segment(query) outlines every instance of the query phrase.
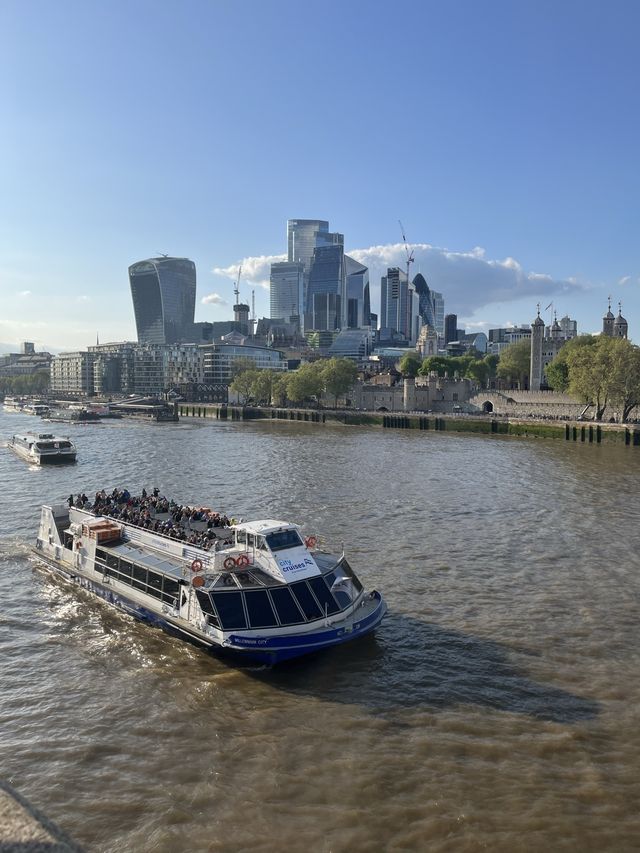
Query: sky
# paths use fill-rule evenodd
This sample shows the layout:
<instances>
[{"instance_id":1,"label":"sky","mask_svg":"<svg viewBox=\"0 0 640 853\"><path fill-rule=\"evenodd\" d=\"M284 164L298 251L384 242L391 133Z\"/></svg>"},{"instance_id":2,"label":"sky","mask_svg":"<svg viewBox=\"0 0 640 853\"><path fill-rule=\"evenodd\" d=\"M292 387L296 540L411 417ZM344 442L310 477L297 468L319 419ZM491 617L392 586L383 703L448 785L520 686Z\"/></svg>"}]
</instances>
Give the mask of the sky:
<instances>
[{"instance_id":1,"label":"sky","mask_svg":"<svg viewBox=\"0 0 640 853\"><path fill-rule=\"evenodd\" d=\"M131 263L163 253L192 258L198 270L196 321L232 319L233 284L241 262L240 299L255 304L257 317L269 316L268 264L286 252L286 221L290 218L324 219L345 236L345 250L370 267L373 312L379 313L380 274L407 261L400 222L415 258L410 274L420 271L468 331L533 321L539 302L544 322L569 314L581 332L599 332L610 295L615 314L621 301L632 341L640 342L639 142L640 134L640 2L581 0L447 0L324 0L320 4L274 0L3 0L0 4L0 347L14 351L24 339L54 351L86 348L93 343L136 339L127 269Z\"/></svg>"}]
</instances>

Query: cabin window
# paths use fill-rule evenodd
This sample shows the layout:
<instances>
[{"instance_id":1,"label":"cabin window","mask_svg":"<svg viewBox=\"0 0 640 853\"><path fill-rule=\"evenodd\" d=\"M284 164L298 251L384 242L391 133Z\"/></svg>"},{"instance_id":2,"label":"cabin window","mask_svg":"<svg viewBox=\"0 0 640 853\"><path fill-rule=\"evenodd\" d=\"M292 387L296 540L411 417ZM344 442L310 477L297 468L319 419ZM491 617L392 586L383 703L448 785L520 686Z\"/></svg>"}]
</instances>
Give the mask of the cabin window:
<instances>
[{"instance_id":1,"label":"cabin window","mask_svg":"<svg viewBox=\"0 0 640 853\"><path fill-rule=\"evenodd\" d=\"M236 539L237 543L241 544L245 544L246 543L247 533L246 535L246 530L237 530L236 533Z\"/></svg>"},{"instance_id":2,"label":"cabin window","mask_svg":"<svg viewBox=\"0 0 640 853\"><path fill-rule=\"evenodd\" d=\"M353 584L355 589L358 593L362 591L363 586L350 566L345 558L343 558L340 563L339 566L343 571L351 580Z\"/></svg>"},{"instance_id":3,"label":"cabin window","mask_svg":"<svg viewBox=\"0 0 640 853\"><path fill-rule=\"evenodd\" d=\"M157 598L162 598L162 590L163 576L154 572L148 571L148 581L147 579L148 587L147 592Z\"/></svg>"},{"instance_id":4,"label":"cabin window","mask_svg":"<svg viewBox=\"0 0 640 853\"><path fill-rule=\"evenodd\" d=\"M267 543L272 552L300 546L302 545L300 537L296 530L292 529L287 529L267 534L266 539Z\"/></svg>"},{"instance_id":5,"label":"cabin window","mask_svg":"<svg viewBox=\"0 0 640 853\"><path fill-rule=\"evenodd\" d=\"M279 620L282 625L298 624L304 622L304 618L297 605L289 588L285 587L281 588L274 588L269 591L272 600L275 605Z\"/></svg>"},{"instance_id":6,"label":"cabin window","mask_svg":"<svg viewBox=\"0 0 640 853\"><path fill-rule=\"evenodd\" d=\"M106 562L106 553L104 550L100 549L96 549L96 560L99 560L103 562L103 563Z\"/></svg>"},{"instance_id":7,"label":"cabin window","mask_svg":"<svg viewBox=\"0 0 640 853\"><path fill-rule=\"evenodd\" d=\"M132 586L135 588L146 591L147 577L147 569L144 567L136 565L133 565L133 575Z\"/></svg>"},{"instance_id":8,"label":"cabin window","mask_svg":"<svg viewBox=\"0 0 640 853\"><path fill-rule=\"evenodd\" d=\"M245 599L249 620L249 624L251 628L256 628L273 627L277 626L277 620L272 606L265 590L245 592Z\"/></svg>"},{"instance_id":9,"label":"cabin window","mask_svg":"<svg viewBox=\"0 0 640 853\"><path fill-rule=\"evenodd\" d=\"M179 585L178 581L164 576L163 589L163 600L166 602L172 603L177 600L179 592Z\"/></svg>"},{"instance_id":10,"label":"cabin window","mask_svg":"<svg viewBox=\"0 0 640 853\"><path fill-rule=\"evenodd\" d=\"M253 534L247 534L247 546L252 549L255 545L255 538Z\"/></svg>"},{"instance_id":11,"label":"cabin window","mask_svg":"<svg viewBox=\"0 0 640 853\"><path fill-rule=\"evenodd\" d=\"M133 566L129 561L122 559L120 561L119 571L123 581L130 583L130 579L132 575Z\"/></svg>"},{"instance_id":12,"label":"cabin window","mask_svg":"<svg viewBox=\"0 0 640 853\"><path fill-rule=\"evenodd\" d=\"M322 577L314 577L308 579L308 583L319 602L322 609L323 613L332 614L338 612L340 608L327 587Z\"/></svg>"},{"instance_id":13,"label":"cabin window","mask_svg":"<svg viewBox=\"0 0 640 853\"><path fill-rule=\"evenodd\" d=\"M312 620L318 618L323 615L318 605L305 581L301 581L289 586L298 602L305 616L308 620Z\"/></svg>"},{"instance_id":14,"label":"cabin window","mask_svg":"<svg viewBox=\"0 0 640 853\"><path fill-rule=\"evenodd\" d=\"M119 560L117 555L107 552L105 557L107 566L117 570L119 567Z\"/></svg>"},{"instance_id":15,"label":"cabin window","mask_svg":"<svg viewBox=\"0 0 640 853\"><path fill-rule=\"evenodd\" d=\"M231 630L242 629L247 627L246 619L242 602L242 594L239 592L222 592L218 593L214 592L212 596L224 630Z\"/></svg>"},{"instance_id":16,"label":"cabin window","mask_svg":"<svg viewBox=\"0 0 640 853\"><path fill-rule=\"evenodd\" d=\"M256 539L257 548L261 550L267 551L268 549L266 542L263 536L257 536Z\"/></svg>"},{"instance_id":17,"label":"cabin window","mask_svg":"<svg viewBox=\"0 0 640 853\"><path fill-rule=\"evenodd\" d=\"M216 627L220 627L220 623L212 604L209 594L198 589L196 589L196 594L202 610L206 617L208 622Z\"/></svg>"}]
</instances>

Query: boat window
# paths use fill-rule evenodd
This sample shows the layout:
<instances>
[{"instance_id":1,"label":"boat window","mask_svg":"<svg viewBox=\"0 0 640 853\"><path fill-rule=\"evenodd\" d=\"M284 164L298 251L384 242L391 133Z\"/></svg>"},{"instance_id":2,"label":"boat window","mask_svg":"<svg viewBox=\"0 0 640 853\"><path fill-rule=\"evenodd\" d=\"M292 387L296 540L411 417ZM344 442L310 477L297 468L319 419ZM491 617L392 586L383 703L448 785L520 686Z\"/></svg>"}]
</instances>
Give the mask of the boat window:
<instances>
[{"instance_id":1,"label":"boat window","mask_svg":"<svg viewBox=\"0 0 640 853\"><path fill-rule=\"evenodd\" d=\"M245 544L247 535L246 530L242 529L236 531L236 539L237 543L241 544Z\"/></svg>"},{"instance_id":2,"label":"boat window","mask_svg":"<svg viewBox=\"0 0 640 853\"><path fill-rule=\"evenodd\" d=\"M106 563L109 567L113 568L118 569L119 565L119 561L118 556L109 552L106 552Z\"/></svg>"},{"instance_id":3,"label":"boat window","mask_svg":"<svg viewBox=\"0 0 640 853\"><path fill-rule=\"evenodd\" d=\"M147 578L147 569L144 567L136 565L133 565L133 579L132 583L133 587L138 589L145 590L146 586Z\"/></svg>"},{"instance_id":4,"label":"boat window","mask_svg":"<svg viewBox=\"0 0 640 853\"><path fill-rule=\"evenodd\" d=\"M247 534L247 546L251 548L255 547L255 538L253 534Z\"/></svg>"},{"instance_id":5,"label":"boat window","mask_svg":"<svg viewBox=\"0 0 640 853\"><path fill-rule=\"evenodd\" d=\"M266 541L272 552L300 546L302 542L298 533L295 529L287 529L267 534Z\"/></svg>"},{"instance_id":6,"label":"boat window","mask_svg":"<svg viewBox=\"0 0 640 853\"><path fill-rule=\"evenodd\" d=\"M303 623L305 621L303 616L296 604L291 591L286 587L281 588L274 588L270 589L269 593L275 606L281 624L286 625Z\"/></svg>"},{"instance_id":7,"label":"boat window","mask_svg":"<svg viewBox=\"0 0 640 853\"><path fill-rule=\"evenodd\" d=\"M121 575L125 576L126 583L131 581L129 579L132 575L132 571L133 567L131 563L121 558L119 569Z\"/></svg>"},{"instance_id":8,"label":"boat window","mask_svg":"<svg viewBox=\"0 0 640 853\"><path fill-rule=\"evenodd\" d=\"M257 536L256 539L257 548L261 550L268 550L267 545L263 536Z\"/></svg>"},{"instance_id":9,"label":"boat window","mask_svg":"<svg viewBox=\"0 0 640 853\"><path fill-rule=\"evenodd\" d=\"M220 628L220 623L212 604L209 594L201 590L196 588L197 597L202 609L203 613L205 613L208 623Z\"/></svg>"},{"instance_id":10,"label":"boat window","mask_svg":"<svg viewBox=\"0 0 640 853\"><path fill-rule=\"evenodd\" d=\"M158 598L161 598L162 592L162 588L163 576L149 570L147 579L148 587L147 592L152 595Z\"/></svg>"},{"instance_id":11,"label":"boat window","mask_svg":"<svg viewBox=\"0 0 640 853\"><path fill-rule=\"evenodd\" d=\"M179 590L179 584L177 580L174 580L165 576L163 584L163 600L170 603L177 599Z\"/></svg>"},{"instance_id":12,"label":"boat window","mask_svg":"<svg viewBox=\"0 0 640 853\"><path fill-rule=\"evenodd\" d=\"M103 562L107 561L106 560L106 553L104 550L100 549L96 549L96 560L100 560Z\"/></svg>"},{"instance_id":13,"label":"boat window","mask_svg":"<svg viewBox=\"0 0 640 853\"><path fill-rule=\"evenodd\" d=\"M346 576L348 576L352 581L355 588L358 593L362 591L363 586L345 558L340 561L339 569L342 569Z\"/></svg>"},{"instance_id":14,"label":"boat window","mask_svg":"<svg viewBox=\"0 0 640 853\"><path fill-rule=\"evenodd\" d=\"M256 590L245 593L245 598L249 620L250 627L254 628L273 627L277 626L277 623L274 611L266 591L262 590Z\"/></svg>"},{"instance_id":15,"label":"boat window","mask_svg":"<svg viewBox=\"0 0 640 853\"><path fill-rule=\"evenodd\" d=\"M224 630L231 630L242 629L247 627L245 615L242 602L242 594L238 591L232 591L228 592L214 592L211 594L214 602Z\"/></svg>"},{"instance_id":16,"label":"boat window","mask_svg":"<svg viewBox=\"0 0 640 853\"><path fill-rule=\"evenodd\" d=\"M301 581L289 586L297 600L307 619L310 620L318 618L323 615L308 586L305 581Z\"/></svg>"},{"instance_id":17,"label":"boat window","mask_svg":"<svg viewBox=\"0 0 640 853\"><path fill-rule=\"evenodd\" d=\"M327 587L323 577L314 577L308 579L308 583L319 602L323 612L330 614L338 612L340 608Z\"/></svg>"}]
</instances>

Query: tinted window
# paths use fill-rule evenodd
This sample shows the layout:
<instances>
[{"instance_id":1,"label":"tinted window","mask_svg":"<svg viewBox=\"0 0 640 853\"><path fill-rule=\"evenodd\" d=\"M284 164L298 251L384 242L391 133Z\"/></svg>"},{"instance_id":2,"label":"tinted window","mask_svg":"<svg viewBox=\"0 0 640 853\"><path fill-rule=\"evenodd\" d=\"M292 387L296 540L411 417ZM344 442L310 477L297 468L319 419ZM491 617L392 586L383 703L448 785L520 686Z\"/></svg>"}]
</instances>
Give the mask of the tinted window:
<instances>
[{"instance_id":1,"label":"tinted window","mask_svg":"<svg viewBox=\"0 0 640 853\"><path fill-rule=\"evenodd\" d=\"M119 565L119 561L118 557L112 554L107 552L106 555L106 562L108 566L117 569Z\"/></svg>"},{"instance_id":2,"label":"tinted window","mask_svg":"<svg viewBox=\"0 0 640 853\"><path fill-rule=\"evenodd\" d=\"M177 599L178 595L179 585L178 581L165 577L163 587L163 599L170 602L173 600Z\"/></svg>"},{"instance_id":3,"label":"tinted window","mask_svg":"<svg viewBox=\"0 0 640 853\"><path fill-rule=\"evenodd\" d=\"M359 593L363 588L363 586L357 577L348 563L346 559L343 558L340 563L340 567L347 576L350 577L357 592Z\"/></svg>"},{"instance_id":4,"label":"tinted window","mask_svg":"<svg viewBox=\"0 0 640 853\"><path fill-rule=\"evenodd\" d=\"M253 591L245 593L245 598L249 619L249 623L252 628L269 627L273 627L277 625L276 617L266 591Z\"/></svg>"},{"instance_id":5,"label":"tinted window","mask_svg":"<svg viewBox=\"0 0 640 853\"><path fill-rule=\"evenodd\" d=\"M325 612L325 607L328 614L332 614L336 612L340 609L335 600L329 591L323 578L319 577L315 577L308 580L309 584L319 602L323 612Z\"/></svg>"},{"instance_id":6,"label":"tinted window","mask_svg":"<svg viewBox=\"0 0 640 853\"><path fill-rule=\"evenodd\" d=\"M213 592L212 596L222 624L222 627L226 630L230 630L246 628L246 620L242 604L242 594L239 592L223 592L217 593Z\"/></svg>"},{"instance_id":7,"label":"tinted window","mask_svg":"<svg viewBox=\"0 0 640 853\"><path fill-rule=\"evenodd\" d=\"M295 530L289 529L271 533L266 536L266 541L272 552L299 546L302 544L300 537Z\"/></svg>"},{"instance_id":8,"label":"tinted window","mask_svg":"<svg viewBox=\"0 0 640 853\"><path fill-rule=\"evenodd\" d=\"M323 615L317 603L313 597L306 583L302 581L292 585L290 588L296 598L308 620L315 619Z\"/></svg>"},{"instance_id":9,"label":"tinted window","mask_svg":"<svg viewBox=\"0 0 640 853\"><path fill-rule=\"evenodd\" d=\"M214 614L214 610L212 604L209 594L201 590L196 588L196 594L201 607L204 613L210 614Z\"/></svg>"},{"instance_id":10,"label":"tinted window","mask_svg":"<svg viewBox=\"0 0 640 853\"><path fill-rule=\"evenodd\" d=\"M132 564L125 560L120 559L120 566L119 570L121 574L131 578L132 572L132 568L133 570Z\"/></svg>"},{"instance_id":11,"label":"tinted window","mask_svg":"<svg viewBox=\"0 0 640 853\"><path fill-rule=\"evenodd\" d=\"M162 597L161 596L162 584L163 576L149 570L148 575L148 587L147 591L151 594L158 598Z\"/></svg>"},{"instance_id":12,"label":"tinted window","mask_svg":"<svg viewBox=\"0 0 640 853\"><path fill-rule=\"evenodd\" d=\"M136 588L146 591L146 586L147 572L146 568L135 565L133 567L133 578L132 585Z\"/></svg>"},{"instance_id":13,"label":"tinted window","mask_svg":"<svg viewBox=\"0 0 640 853\"><path fill-rule=\"evenodd\" d=\"M304 622L304 618L296 604L291 592L287 587L282 588L275 588L270 590L270 595L272 600L275 605L280 622L284 625L289 624L296 624Z\"/></svg>"}]
</instances>

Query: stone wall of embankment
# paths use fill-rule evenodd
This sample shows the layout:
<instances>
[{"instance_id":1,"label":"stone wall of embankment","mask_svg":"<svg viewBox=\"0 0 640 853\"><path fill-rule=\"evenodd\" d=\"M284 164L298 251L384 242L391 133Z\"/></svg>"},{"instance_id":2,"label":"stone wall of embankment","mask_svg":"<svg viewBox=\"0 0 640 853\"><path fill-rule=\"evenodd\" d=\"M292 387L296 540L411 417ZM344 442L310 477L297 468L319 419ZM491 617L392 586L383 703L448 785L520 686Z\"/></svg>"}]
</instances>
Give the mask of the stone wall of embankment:
<instances>
[{"instance_id":1,"label":"stone wall of embankment","mask_svg":"<svg viewBox=\"0 0 640 853\"><path fill-rule=\"evenodd\" d=\"M243 407L220 404L185 403L179 403L179 416L186 417L225 420L249 420L262 419L377 427L387 429L413 429L423 431L439 431L558 439L566 441L594 444L620 444L633 447L640 447L640 425L608 424L574 421L552 421L484 416L454 416L369 412L346 410Z\"/></svg>"}]
</instances>

